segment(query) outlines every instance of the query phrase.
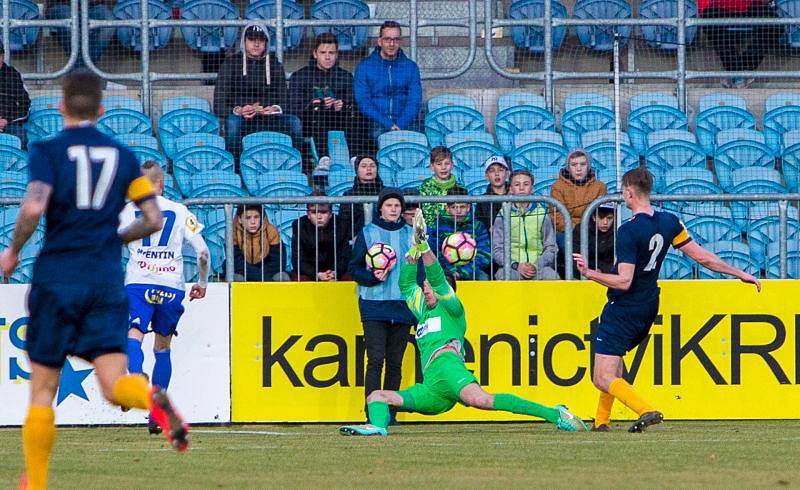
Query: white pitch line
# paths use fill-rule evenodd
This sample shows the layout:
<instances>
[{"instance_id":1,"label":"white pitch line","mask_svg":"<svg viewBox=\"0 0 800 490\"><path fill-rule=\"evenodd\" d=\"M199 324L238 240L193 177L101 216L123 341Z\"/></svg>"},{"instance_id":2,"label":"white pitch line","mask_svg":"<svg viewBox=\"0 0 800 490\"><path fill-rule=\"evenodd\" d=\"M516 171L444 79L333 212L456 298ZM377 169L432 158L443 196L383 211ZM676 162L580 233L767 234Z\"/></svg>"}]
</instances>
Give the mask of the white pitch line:
<instances>
[{"instance_id":1,"label":"white pitch line","mask_svg":"<svg viewBox=\"0 0 800 490\"><path fill-rule=\"evenodd\" d=\"M223 430L212 430L192 429L191 432L193 433L208 434L215 434L226 435L230 434L249 435L261 435L272 436L291 435L293 434L280 432L262 431L256 431L234 430L229 431Z\"/></svg>"}]
</instances>

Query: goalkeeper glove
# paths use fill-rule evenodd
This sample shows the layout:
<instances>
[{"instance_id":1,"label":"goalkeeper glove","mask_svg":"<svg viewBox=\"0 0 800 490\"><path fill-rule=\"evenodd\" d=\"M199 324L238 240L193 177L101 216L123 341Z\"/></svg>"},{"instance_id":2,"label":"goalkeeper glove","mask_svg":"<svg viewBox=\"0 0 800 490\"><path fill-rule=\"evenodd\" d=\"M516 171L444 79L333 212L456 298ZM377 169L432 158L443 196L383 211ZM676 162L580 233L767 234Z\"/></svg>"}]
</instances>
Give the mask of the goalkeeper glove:
<instances>
[{"instance_id":1,"label":"goalkeeper glove","mask_svg":"<svg viewBox=\"0 0 800 490\"><path fill-rule=\"evenodd\" d=\"M427 242L428 238L427 227L421 208L418 208L415 213L412 223L413 229L412 244L417 247L417 250L421 253L428 252L430 248Z\"/></svg>"}]
</instances>

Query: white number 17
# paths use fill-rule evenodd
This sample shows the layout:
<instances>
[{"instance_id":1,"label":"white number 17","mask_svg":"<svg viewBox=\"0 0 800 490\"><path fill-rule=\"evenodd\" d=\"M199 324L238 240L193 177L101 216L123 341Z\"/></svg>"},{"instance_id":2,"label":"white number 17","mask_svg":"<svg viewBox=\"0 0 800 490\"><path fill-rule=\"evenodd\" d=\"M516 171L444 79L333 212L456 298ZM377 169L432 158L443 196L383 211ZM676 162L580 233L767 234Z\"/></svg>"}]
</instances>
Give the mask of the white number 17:
<instances>
[{"instance_id":1,"label":"white number 17","mask_svg":"<svg viewBox=\"0 0 800 490\"><path fill-rule=\"evenodd\" d=\"M78 209L101 209L104 205L117 171L118 163L118 149L111 147L88 147L84 145L74 145L67 148L68 158L75 163L76 173L76 205ZM94 192L92 190L92 161L99 161L102 165L100 173Z\"/></svg>"}]
</instances>

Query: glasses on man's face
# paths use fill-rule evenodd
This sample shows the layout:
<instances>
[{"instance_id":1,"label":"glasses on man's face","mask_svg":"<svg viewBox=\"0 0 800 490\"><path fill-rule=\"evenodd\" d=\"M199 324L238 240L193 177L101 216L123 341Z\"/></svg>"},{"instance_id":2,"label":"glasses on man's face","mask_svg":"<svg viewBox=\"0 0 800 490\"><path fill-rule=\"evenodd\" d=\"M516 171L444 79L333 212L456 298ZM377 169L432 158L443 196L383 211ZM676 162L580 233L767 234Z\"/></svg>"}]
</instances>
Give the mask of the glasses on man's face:
<instances>
[{"instance_id":1,"label":"glasses on man's face","mask_svg":"<svg viewBox=\"0 0 800 490\"><path fill-rule=\"evenodd\" d=\"M382 37L383 41L389 44L398 44L400 43L402 38L398 37Z\"/></svg>"}]
</instances>

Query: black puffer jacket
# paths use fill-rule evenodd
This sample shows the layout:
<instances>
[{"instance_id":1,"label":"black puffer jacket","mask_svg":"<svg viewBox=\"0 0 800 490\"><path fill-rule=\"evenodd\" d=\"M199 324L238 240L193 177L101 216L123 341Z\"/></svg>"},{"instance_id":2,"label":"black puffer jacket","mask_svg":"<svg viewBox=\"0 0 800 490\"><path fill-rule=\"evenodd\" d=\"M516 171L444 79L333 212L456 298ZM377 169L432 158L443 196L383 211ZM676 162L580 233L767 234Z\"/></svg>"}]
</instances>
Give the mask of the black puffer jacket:
<instances>
[{"instance_id":1,"label":"black puffer jacket","mask_svg":"<svg viewBox=\"0 0 800 490\"><path fill-rule=\"evenodd\" d=\"M9 123L17 119L23 118L27 116L30 106L30 99L22 80L21 74L13 67L3 62L0 66L0 117L7 119Z\"/></svg>"},{"instance_id":2,"label":"black puffer jacket","mask_svg":"<svg viewBox=\"0 0 800 490\"><path fill-rule=\"evenodd\" d=\"M354 105L354 83L352 74L336 65L329 70L320 70L312 56L309 65L293 73L289 80L290 103L289 112L296 115L306 117L313 109L309 103L320 95L342 100L344 104L342 111L348 114L352 112Z\"/></svg>"},{"instance_id":3,"label":"black puffer jacket","mask_svg":"<svg viewBox=\"0 0 800 490\"><path fill-rule=\"evenodd\" d=\"M359 234L365 225L364 210L363 204L341 204L339 212L340 220L343 227L352 238ZM368 184L361 183L357 177L355 177L353 187L342 194L346 196L377 196L384 187L383 183L380 176L376 176L375 182Z\"/></svg>"}]
</instances>

